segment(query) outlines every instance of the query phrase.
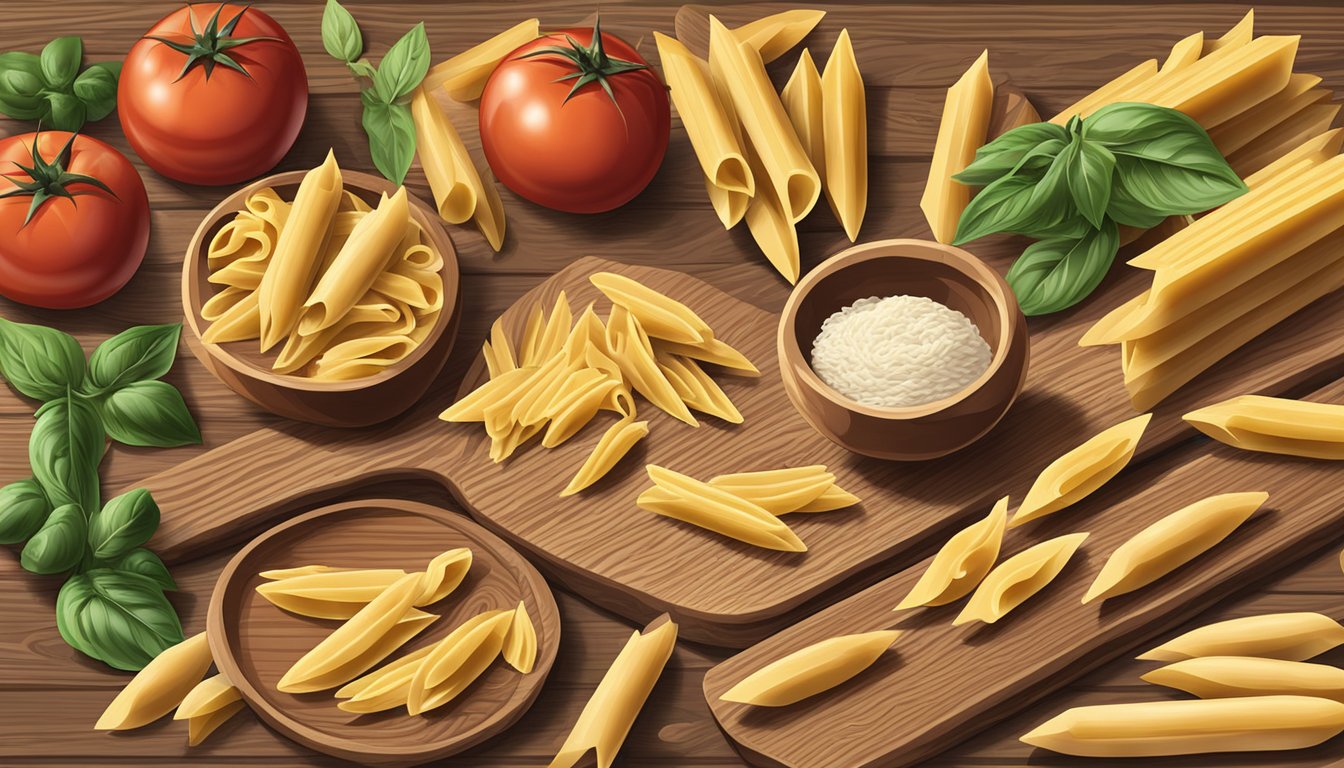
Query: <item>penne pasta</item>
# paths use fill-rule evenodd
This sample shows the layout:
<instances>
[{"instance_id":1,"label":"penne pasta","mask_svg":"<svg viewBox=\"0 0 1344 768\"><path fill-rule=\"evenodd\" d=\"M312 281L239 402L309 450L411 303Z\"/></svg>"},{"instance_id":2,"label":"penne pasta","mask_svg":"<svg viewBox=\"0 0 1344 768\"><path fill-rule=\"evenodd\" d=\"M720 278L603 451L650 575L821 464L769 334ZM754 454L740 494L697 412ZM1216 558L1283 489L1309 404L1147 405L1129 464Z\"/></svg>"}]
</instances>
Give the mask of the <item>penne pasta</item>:
<instances>
[{"instance_id":1,"label":"penne pasta","mask_svg":"<svg viewBox=\"0 0 1344 768\"><path fill-rule=\"evenodd\" d=\"M675 646L678 626L664 615L645 628L643 633L635 632L620 652L585 706L554 760L550 764L550 768L573 768L590 752L595 752L596 768L610 768L631 727L661 674Z\"/></svg>"},{"instance_id":2,"label":"penne pasta","mask_svg":"<svg viewBox=\"0 0 1344 768\"><path fill-rule=\"evenodd\" d=\"M1247 176L1258 172L1286 153L1306 140L1327 131L1333 126L1341 108L1341 104L1329 103L1318 103L1305 106L1283 120L1248 143L1238 151L1230 153L1227 158L1229 164L1240 176Z\"/></svg>"},{"instance_id":3,"label":"penne pasta","mask_svg":"<svg viewBox=\"0 0 1344 768\"><path fill-rule=\"evenodd\" d=\"M741 353L721 340L712 337L699 343L693 344L684 344L660 339L656 344L658 350L756 376L761 372Z\"/></svg>"},{"instance_id":4,"label":"penne pasta","mask_svg":"<svg viewBox=\"0 0 1344 768\"><path fill-rule=\"evenodd\" d=\"M699 427L698 422L659 368L649 339L639 322L632 314L622 313L624 323L608 322L608 328L618 327L617 346L614 350L623 373L637 391L657 407L676 418L694 427Z\"/></svg>"},{"instance_id":5,"label":"penne pasta","mask_svg":"<svg viewBox=\"0 0 1344 768\"><path fill-rule=\"evenodd\" d=\"M1244 523L1269 498L1267 493L1254 492L1217 495L1201 500L1163 518L1137 534L1120 546L1106 562L1083 599L1084 604L1130 592L1152 583L1189 562L1218 544Z\"/></svg>"},{"instance_id":6,"label":"penne pasta","mask_svg":"<svg viewBox=\"0 0 1344 768\"><path fill-rule=\"evenodd\" d=\"M365 569L361 570L344 570L302 575L269 581L256 587L257 592L269 602L282 609L298 615L329 619L348 619L407 573L399 569Z\"/></svg>"},{"instance_id":7,"label":"penne pasta","mask_svg":"<svg viewBox=\"0 0 1344 768\"><path fill-rule=\"evenodd\" d=\"M1344 702L1344 670L1330 665L1250 657L1211 656L1184 660L1149 672L1141 677L1147 682L1184 691L1203 699L1285 695L1310 696Z\"/></svg>"},{"instance_id":8,"label":"penne pasta","mask_svg":"<svg viewBox=\"0 0 1344 768\"><path fill-rule=\"evenodd\" d=\"M245 707L245 703L239 699L222 706L212 712L188 719L188 746L198 746L216 730Z\"/></svg>"},{"instance_id":9,"label":"penne pasta","mask_svg":"<svg viewBox=\"0 0 1344 768\"><path fill-rule=\"evenodd\" d=\"M811 502L794 511L801 513L812 513L832 511L853 506L861 503L861 499L837 486L833 486Z\"/></svg>"},{"instance_id":10,"label":"penne pasta","mask_svg":"<svg viewBox=\"0 0 1344 768\"><path fill-rule=\"evenodd\" d=\"M374 211L361 217L330 266L323 272L311 294L303 304L297 325L299 335L312 335L334 325L342 319L369 290L378 276L387 269L410 223L410 210L405 188L401 186L391 198L385 196Z\"/></svg>"},{"instance_id":11,"label":"penne pasta","mask_svg":"<svg viewBox=\"0 0 1344 768\"><path fill-rule=\"evenodd\" d=\"M787 525L761 507L724 490L655 465L650 465L646 468L651 480L662 490L671 494L671 499L641 495L636 504L649 511L707 529L749 544L779 551L800 552L806 551L806 547Z\"/></svg>"},{"instance_id":12,"label":"penne pasta","mask_svg":"<svg viewBox=\"0 0 1344 768\"><path fill-rule=\"evenodd\" d=\"M1054 461L1037 477L1022 503L1007 525L1011 528L1053 513L1072 505L1094 492L1121 471L1132 458L1142 435L1151 418L1151 414L1144 414L1110 427Z\"/></svg>"},{"instance_id":13,"label":"penne pasta","mask_svg":"<svg viewBox=\"0 0 1344 768\"><path fill-rule=\"evenodd\" d=\"M707 193L717 217L726 229L731 229L741 222L752 199L750 195L737 191L724 189L716 185L706 176L705 183Z\"/></svg>"},{"instance_id":14,"label":"penne pasta","mask_svg":"<svg viewBox=\"0 0 1344 768\"><path fill-rule=\"evenodd\" d=\"M715 189L724 195L723 199L740 205L755 192L755 181L747 167L732 116L720 99L705 63L674 38L655 32L654 37L672 100L703 171L713 199ZM730 215L723 223L730 228L739 218Z\"/></svg>"},{"instance_id":15,"label":"penne pasta","mask_svg":"<svg viewBox=\"0 0 1344 768\"><path fill-rule=\"evenodd\" d=\"M996 503L988 516L952 536L933 558L925 572L907 595L893 610L903 610L920 606L940 606L959 600L977 587L994 566L999 554L1007 523L1008 496Z\"/></svg>"},{"instance_id":16,"label":"penne pasta","mask_svg":"<svg viewBox=\"0 0 1344 768\"><path fill-rule=\"evenodd\" d=\"M1204 33L1200 31L1188 36L1173 45L1167 57L1163 62L1159 70L1160 74L1166 75L1189 66L1195 62L1201 57L1205 46Z\"/></svg>"},{"instance_id":17,"label":"penne pasta","mask_svg":"<svg viewBox=\"0 0 1344 768\"><path fill-rule=\"evenodd\" d=\"M1320 76L1294 73L1283 90L1259 104L1209 131L1210 137L1224 156L1231 155L1267 133L1308 106L1329 99L1330 91L1317 87L1321 81Z\"/></svg>"},{"instance_id":18,"label":"penne pasta","mask_svg":"<svg viewBox=\"0 0 1344 768\"><path fill-rule=\"evenodd\" d=\"M801 649L765 666L736 684L721 696L721 700L757 706L773 707L786 706L831 689L856 676L871 666L901 635L902 631L886 630L830 638Z\"/></svg>"},{"instance_id":19,"label":"penne pasta","mask_svg":"<svg viewBox=\"0 0 1344 768\"><path fill-rule=\"evenodd\" d=\"M525 367L506 372L498 377L488 380L475 390L445 410L440 416L442 420L452 422L485 422L485 409L502 404L509 405L511 411L512 401L520 393L520 385L529 380L538 369L534 367Z\"/></svg>"},{"instance_id":20,"label":"penne pasta","mask_svg":"<svg viewBox=\"0 0 1344 768\"><path fill-rule=\"evenodd\" d=\"M1150 81L1151 85L1132 95L1130 99L1176 109L1190 116L1207 130L1231 119L1278 93L1286 86L1291 75L1299 40L1299 36L1263 36L1243 45L1222 47L1181 70Z\"/></svg>"},{"instance_id":21,"label":"penne pasta","mask_svg":"<svg viewBox=\"0 0 1344 768\"><path fill-rule=\"evenodd\" d=\"M225 722L244 707L241 694L222 673L205 679L196 685L177 708L173 720L188 720L189 746L197 746Z\"/></svg>"},{"instance_id":22,"label":"penne pasta","mask_svg":"<svg viewBox=\"0 0 1344 768\"><path fill-rule=\"evenodd\" d=\"M412 93L411 110L416 136L416 152L434 197L440 218L451 224L461 224L470 220L475 213L478 202L477 191L479 187L471 182L466 167L472 164L463 143L444 112L432 100L430 93L422 86Z\"/></svg>"},{"instance_id":23,"label":"penne pasta","mask_svg":"<svg viewBox=\"0 0 1344 768\"><path fill-rule=\"evenodd\" d=\"M826 181L824 139L825 121L821 75L814 62L809 50L805 48L800 55L796 66L781 93L781 99L794 130L802 146L819 175Z\"/></svg>"},{"instance_id":24,"label":"penne pasta","mask_svg":"<svg viewBox=\"0 0 1344 768\"><path fill-rule=\"evenodd\" d=\"M516 48L540 36L539 19L533 18L524 21L497 35L430 68L422 83L422 87L431 91L438 88L444 88L454 100L465 102L478 100L487 80L501 61Z\"/></svg>"},{"instance_id":25,"label":"penne pasta","mask_svg":"<svg viewBox=\"0 0 1344 768\"><path fill-rule=\"evenodd\" d=\"M801 270L801 254L796 227L787 211L785 203L778 198L773 188L761 190L747 205L744 218L753 239L771 264L791 285L796 284ZM753 173L764 176L769 174L753 150L748 148L748 163Z\"/></svg>"},{"instance_id":26,"label":"penne pasta","mask_svg":"<svg viewBox=\"0 0 1344 768\"><path fill-rule=\"evenodd\" d=\"M436 645L429 645L407 654L345 685L335 693L335 698L344 699L336 705L343 711L362 714L384 711L407 705L410 685L425 658L436 649Z\"/></svg>"},{"instance_id":27,"label":"penne pasta","mask_svg":"<svg viewBox=\"0 0 1344 768\"><path fill-rule=\"evenodd\" d=\"M1254 9L1250 9L1240 21L1219 38L1205 41L1203 55L1208 55L1222 48L1244 46L1252 41L1254 33Z\"/></svg>"},{"instance_id":28,"label":"penne pasta","mask_svg":"<svg viewBox=\"0 0 1344 768\"><path fill-rule=\"evenodd\" d=\"M258 338L260 334L260 310L257 292L231 287L214 295L204 303L201 312L203 318L211 323L202 335L202 339L207 343L224 343Z\"/></svg>"},{"instance_id":29,"label":"penne pasta","mask_svg":"<svg viewBox=\"0 0 1344 768\"><path fill-rule=\"evenodd\" d=\"M739 473L716 476L709 481L710 485L738 496L777 516L797 511L812 504L825 493L835 487L835 475L827 471L823 464L787 469Z\"/></svg>"},{"instance_id":30,"label":"penne pasta","mask_svg":"<svg viewBox=\"0 0 1344 768\"><path fill-rule=\"evenodd\" d=\"M465 622L433 647L432 651L421 661L409 685L406 704L410 714L415 715L443 706L458 696L486 670L500 654L505 637L512 622L513 611L497 610L481 613Z\"/></svg>"},{"instance_id":31,"label":"penne pasta","mask_svg":"<svg viewBox=\"0 0 1344 768\"><path fill-rule=\"evenodd\" d=\"M164 650L135 675L106 708L94 726L95 730L126 730L138 728L160 719L179 706L204 677L213 661L205 633L200 633Z\"/></svg>"},{"instance_id":32,"label":"penne pasta","mask_svg":"<svg viewBox=\"0 0 1344 768\"><path fill-rule=\"evenodd\" d=\"M1184 420L1208 436L1238 449L1329 460L1344 460L1344 405L1318 403L1260 396L1241 396L1185 414Z\"/></svg>"},{"instance_id":33,"label":"penne pasta","mask_svg":"<svg viewBox=\"0 0 1344 768\"><path fill-rule=\"evenodd\" d=\"M647 421L633 421L627 418L620 421L608 428L574 477L561 493L561 497L573 495L587 488L610 472L615 466L649 431Z\"/></svg>"},{"instance_id":34,"label":"penne pasta","mask_svg":"<svg viewBox=\"0 0 1344 768\"><path fill-rule=\"evenodd\" d=\"M1142 660L1170 662L1208 656L1242 656L1297 661L1306 661L1344 644L1344 626L1333 619L1318 613L1301 612L1260 615L1220 622L1192 630L1138 657Z\"/></svg>"},{"instance_id":35,"label":"penne pasta","mask_svg":"<svg viewBox=\"0 0 1344 768\"><path fill-rule=\"evenodd\" d=\"M537 640L535 628L527 612L524 602L520 601L517 607L513 612L510 625L504 637L501 653L506 662L520 673L527 674L531 672L534 666L537 653Z\"/></svg>"},{"instance_id":36,"label":"penne pasta","mask_svg":"<svg viewBox=\"0 0 1344 768\"><path fill-rule=\"evenodd\" d=\"M1076 533L1055 538L1036 545L1004 561L991 571L979 585L963 610L953 623L958 626L973 621L995 623L1048 585L1062 570L1087 537L1088 533Z\"/></svg>"},{"instance_id":37,"label":"penne pasta","mask_svg":"<svg viewBox=\"0 0 1344 768\"><path fill-rule=\"evenodd\" d=\"M655 357L661 371L676 393L688 407L734 424L743 423L742 415L723 391L693 360L672 355L662 354Z\"/></svg>"},{"instance_id":38,"label":"penne pasta","mask_svg":"<svg viewBox=\"0 0 1344 768\"><path fill-rule=\"evenodd\" d=\"M497 187L497 181L487 166L485 174L479 176L481 186L478 192L478 203L472 218L478 230L487 241L493 251L497 253L502 250L506 229L506 221L502 200Z\"/></svg>"},{"instance_id":39,"label":"penne pasta","mask_svg":"<svg viewBox=\"0 0 1344 768\"><path fill-rule=\"evenodd\" d=\"M941 243L952 243L955 239L958 223L971 198L972 188L954 180L953 176L966 168L974 159L976 150L985 143L990 122L994 91L988 67L988 53L987 49L948 90L926 184L920 204L935 240Z\"/></svg>"},{"instance_id":40,"label":"penne pasta","mask_svg":"<svg viewBox=\"0 0 1344 768\"><path fill-rule=\"evenodd\" d=\"M766 64L777 59L800 43L820 22L825 15L823 10L795 9L763 17L734 29L733 33L739 41L755 49Z\"/></svg>"},{"instance_id":41,"label":"penne pasta","mask_svg":"<svg viewBox=\"0 0 1344 768\"><path fill-rule=\"evenodd\" d=\"M867 111L864 85L847 29L842 29L822 75L825 162L824 189L831 208L843 226L850 241L855 243L866 211L868 190ZM985 131L989 127L985 119Z\"/></svg>"},{"instance_id":42,"label":"penne pasta","mask_svg":"<svg viewBox=\"0 0 1344 768\"><path fill-rule=\"evenodd\" d=\"M634 317L650 338L692 345L703 343L713 338L713 331L698 315L685 305L624 276L609 272L599 272L590 276L590 282L614 304L622 307Z\"/></svg>"}]
</instances>

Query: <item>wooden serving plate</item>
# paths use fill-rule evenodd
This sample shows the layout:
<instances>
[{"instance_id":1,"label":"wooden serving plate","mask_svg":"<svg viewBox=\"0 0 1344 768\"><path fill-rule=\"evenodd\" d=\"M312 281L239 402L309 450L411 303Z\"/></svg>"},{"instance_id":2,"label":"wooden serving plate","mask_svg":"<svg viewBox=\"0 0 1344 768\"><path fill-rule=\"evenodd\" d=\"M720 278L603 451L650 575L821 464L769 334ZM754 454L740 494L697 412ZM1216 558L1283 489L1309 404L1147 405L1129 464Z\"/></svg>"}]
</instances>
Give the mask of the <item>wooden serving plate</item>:
<instances>
[{"instance_id":1,"label":"wooden serving plate","mask_svg":"<svg viewBox=\"0 0 1344 768\"><path fill-rule=\"evenodd\" d=\"M208 607L207 624L211 649L218 667L238 687L249 706L271 727L300 744L329 755L369 765L410 766L449 756L502 732L523 715L539 693L558 652L561 625L558 610L546 582L531 565L503 541L459 514L417 502L373 498L334 505L305 514L273 528L243 548L222 571ZM340 622L295 616L269 603L254 590L265 581L256 574L266 570L312 564L362 568L400 568L412 572L443 551L458 547L470 547L474 562L464 582L444 600L423 609L442 616L388 660L442 639L463 621L484 610L514 608L522 599L537 631L538 654L534 671L523 676L498 660L460 698L437 710L412 718L403 709L358 716L338 709L331 691L297 695L278 692L275 685L290 666L337 627Z\"/></svg>"}]
</instances>

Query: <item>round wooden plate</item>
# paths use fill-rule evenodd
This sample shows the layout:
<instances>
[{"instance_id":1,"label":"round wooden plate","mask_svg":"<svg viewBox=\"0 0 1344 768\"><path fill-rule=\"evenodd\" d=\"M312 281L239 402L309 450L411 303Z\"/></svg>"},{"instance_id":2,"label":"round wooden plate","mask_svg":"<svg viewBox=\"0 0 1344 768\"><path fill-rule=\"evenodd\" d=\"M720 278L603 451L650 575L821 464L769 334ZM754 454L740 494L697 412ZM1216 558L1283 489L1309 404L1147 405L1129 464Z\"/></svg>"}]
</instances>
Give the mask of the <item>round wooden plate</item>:
<instances>
[{"instance_id":1,"label":"round wooden plate","mask_svg":"<svg viewBox=\"0 0 1344 768\"><path fill-rule=\"evenodd\" d=\"M299 516L266 532L242 549L222 571L209 604L207 622L210 646L218 668L233 682L252 709L276 731L318 752L369 765L402 766L419 764L459 752L508 728L532 705L557 655L561 621L552 594L541 575L506 543L465 516L425 504L396 500L372 499L333 505ZM295 695L278 692L275 685L290 666L337 627L340 622L295 616L269 603L254 590L265 581L256 574L269 569L316 564L346 567L420 569L435 555L458 546L472 549L473 564L464 582L443 601L422 608L442 617L391 657L437 642L468 618L484 610L513 608L522 599L537 631L538 653L533 671L523 676L498 659L460 698L432 712L412 717L402 708L371 715L356 715L339 710L332 691Z\"/></svg>"}]
</instances>

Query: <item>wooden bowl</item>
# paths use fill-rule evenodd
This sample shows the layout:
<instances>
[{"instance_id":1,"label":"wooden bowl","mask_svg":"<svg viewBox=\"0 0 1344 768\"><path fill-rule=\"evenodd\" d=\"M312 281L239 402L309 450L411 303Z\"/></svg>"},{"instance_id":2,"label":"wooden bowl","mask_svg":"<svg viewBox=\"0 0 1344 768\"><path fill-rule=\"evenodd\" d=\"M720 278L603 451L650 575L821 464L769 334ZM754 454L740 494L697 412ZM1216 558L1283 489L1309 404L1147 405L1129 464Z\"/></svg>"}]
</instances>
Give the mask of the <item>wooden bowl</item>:
<instances>
[{"instance_id":1,"label":"wooden bowl","mask_svg":"<svg viewBox=\"0 0 1344 768\"><path fill-rule=\"evenodd\" d=\"M383 422L405 411L422 396L442 369L451 352L460 319L460 280L455 250L435 211L412 196L411 212L443 259L444 306L425 340L405 358L374 375L349 381L317 382L298 376L277 373L270 369L276 353L261 353L255 340L219 344L203 342L202 335L209 323L201 315L201 308L218 287L208 282L206 251L214 235L244 204L245 199L260 188L270 187L290 200L307 171L292 171L251 182L223 200L205 217L193 236L183 264L182 294L188 346L205 367L227 387L272 413L297 420L329 426L360 427ZM392 194L397 187L382 178L355 171L342 170L345 188L375 206L381 194Z\"/></svg>"},{"instance_id":2,"label":"wooden bowl","mask_svg":"<svg viewBox=\"0 0 1344 768\"><path fill-rule=\"evenodd\" d=\"M863 455L890 460L925 460L947 455L974 442L997 424L1020 393L1027 371L1029 344L1025 319L1012 292L1000 275L979 259L958 248L922 240L896 239L855 246L825 261L803 278L793 290L780 320L777 342L782 378L789 398L811 427L840 446ZM989 368L965 390L943 399L914 407L888 408L863 405L842 395L823 382L810 365L812 344L824 320L840 309L868 296L904 295L926 296L963 313L977 326L993 352Z\"/></svg>"},{"instance_id":3,"label":"wooden bowl","mask_svg":"<svg viewBox=\"0 0 1344 768\"><path fill-rule=\"evenodd\" d=\"M454 754L503 731L525 713L541 689L557 654L561 627L557 606L543 577L510 546L463 515L415 502L376 499L343 503L310 512L275 527L247 545L223 569L209 603L207 619L209 642L217 667L233 682L254 712L273 729L318 752L369 765L386 766L415 765ZM524 676L499 659L456 700L424 715L409 716L403 708L370 715L350 714L339 709L331 691L294 695L275 690L280 677L296 661L337 627L340 622L295 616L271 604L254 590L265 581L256 574L267 569L314 564L363 568L399 568L413 572L441 552L457 547L470 547L474 563L463 583L445 599L422 609L443 616L389 659L438 641L469 617L487 609L512 609L522 599L537 631L538 653L534 670Z\"/></svg>"}]
</instances>

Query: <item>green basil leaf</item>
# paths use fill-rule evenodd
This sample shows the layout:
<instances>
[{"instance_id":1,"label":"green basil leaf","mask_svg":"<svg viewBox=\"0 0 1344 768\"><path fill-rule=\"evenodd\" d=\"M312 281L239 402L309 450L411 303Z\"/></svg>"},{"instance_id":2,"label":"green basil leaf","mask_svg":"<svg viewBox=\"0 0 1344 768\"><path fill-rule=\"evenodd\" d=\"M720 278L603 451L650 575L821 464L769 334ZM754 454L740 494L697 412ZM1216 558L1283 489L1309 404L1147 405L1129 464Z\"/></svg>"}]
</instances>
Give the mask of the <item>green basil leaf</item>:
<instances>
[{"instance_id":1,"label":"green basil leaf","mask_svg":"<svg viewBox=\"0 0 1344 768\"><path fill-rule=\"evenodd\" d=\"M143 548L136 548L107 563L108 567L118 571L139 574L152 580L163 590L177 590L177 586L161 559L150 550Z\"/></svg>"},{"instance_id":2,"label":"green basil leaf","mask_svg":"<svg viewBox=\"0 0 1344 768\"><path fill-rule=\"evenodd\" d=\"M40 100L44 84L39 76L23 70L12 69L0 72L0 91L4 92L7 97L11 98L28 100L35 104Z\"/></svg>"},{"instance_id":3,"label":"green basil leaf","mask_svg":"<svg viewBox=\"0 0 1344 768\"><path fill-rule=\"evenodd\" d=\"M1118 181L1112 191L1107 210L1107 216L1121 225L1143 229L1151 229L1166 219L1167 215L1150 207L1134 198L1130 190L1122 181Z\"/></svg>"},{"instance_id":4,"label":"green basil leaf","mask_svg":"<svg viewBox=\"0 0 1344 768\"><path fill-rule=\"evenodd\" d=\"M98 510L99 488L98 466L104 450L104 431L94 407L81 397L73 396L50 401L40 408L29 440L29 452L32 471L54 506L73 504L87 510Z\"/></svg>"},{"instance_id":5,"label":"green basil leaf","mask_svg":"<svg viewBox=\"0 0 1344 768\"><path fill-rule=\"evenodd\" d=\"M57 89L66 89L73 83L81 65L83 54L82 40L78 37L63 37L53 40L45 46L39 58L43 78L49 87Z\"/></svg>"},{"instance_id":6,"label":"green basil leaf","mask_svg":"<svg viewBox=\"0 0 1344 768\"><path fill-rule=\"evenodd\" d=\"M137 672L164 650L184 640L180 620L156 581L138 573L99 568L73 577L64 584L57 598L57 624L62 635L72 647L117 669Z\"/></svg>"},{"instance_id":7,"label":"green basil leaf","mask_svg":"<svg viewBox=\"0 0 1344 768\"><path fill-rule=\"evenodd\" d=\"M1068 133L1063 127L1050 123L1035 123L1018 127L1003 134L978 149L974 161L959 173L953 176L954 180L967 185L984 186L1018 169L1020 164L1031 152L1047 142L1058 142L1059 150L1067 145Z\"/></svg>"},{"instance_id":8,"label":"green basil leaf","mask_svg":"<svg viewBox=\"0 0 1344 768\"><path fill-rule=\"evenodd\" d=\"M87 108L81 100L72 94L53 92L46 95L49 111L48 127L61 131L78 132L83 126L86 120Z\"/></svg>"},{"instance_id":9,"label":"green basil leaf","mask_svg":"<svg viewBox=\"0 0 1344 768\"><path fill-rule=\"evenodd\" d=\"M1040 237L1057 232L1073 215L1065 173L1066 165L1061 155L1053 159L1043 175L1038 179L1023 175L1012 175L1001 178L982 189L972 200L960 218L954 243L958 245L990 234L1003 233L1023 234Z\"/></svg>"},{"instance_id":10,"label":"green basil leaf","mask_svg":"<svg viewBox=\"0 0 1344 768\"><path fill-rule=\"evenodd\" d=\"M107 434L115 441L133 446L171 447L201 443L201 435L179 391L171 385L164 382L151 380L132 382L110 392L97 401L99 415Z\"/></svg>"},{"instance_id":11,"label":"green basil leaf","mask_svg":"<svg viewBox=\"0 0 1344 768\"><path fill-rule=\"evenodd\" d=\"M111 499L102 509L92 516L88 531L88 545L93 556L101 561L116 558L146 543L158 527L160 519L160 511L147 489L138 488Z\"/></svg>"},{"instance_id":12,"label":"green basil leaf","mask_svg":"<svg viewBox=\"0 0 1344 768\"><path fill-rule=\"evenodd\" d=\"M84 70L76 79L73 85L74 94L84 103L87 121L98 121L110 114L116 107L118 81L116 71L113 67L96 64Z\"/></svg>"},{"instance_id":13,"label":"green basil leaf","mask_svg":"<svg viewBox=\"0 0 1344 768\"><path fill-rule=\"evenodd\" d=\"M0 88L0 113L15 120L42 121L49 112L49 106L45 98L35 98L21 97L6 93Z\"/></svg>"},{"instance_id":14,"label":"green basil leaf","mask_svg":"<svg viewBox=\"0 0 1344 768\"><path fill-rule=\"evenodd\" d=\"M168 372L176 357L181 328L181 323L160 325L136 326L107 339L94 350L89 359L87 384L95 391L114 389L132 382L158 379Z\"/></svg>"},{"instance_id":15,"label":"green basil leaf","mask_svg":"<svg viewBox=\"0 0 1344 768\"><path fill-rule=\"evenodd\" d=\"M1112 189L1116 159L1105 147L1075 136L1074 140L1061 154L1065 167L1065 174L1069 191L1078 212L1095 228L1100 228L1104 220Z\"/></svg>"},{"instance_id":16,"label":"green basil leaf","mask_svg":"<svg viewBox=\"0 0 1344 768\"><path fill-rule=\"evenodd\" d=\"M55 508L40 528L28 541L21 551L20 564L26 570L32 573L46 575L60 573L70 570L80 563L86 551L87 521L83 510L76 504L66 504Z\"/></svg>"},{"instance_id":17,"label":"green basil leaf","mask_svg":"<svg viewBox=\"0 0 1344 768\"><path fill-rule=\"evenodd\" d=\"M51 505L39 484L32 478L11 483L0 489L0 544L9 545L20 543L32 537L44 524L51 512Z\"/></svg>"},{"instance_id":18,"label":"green basil leaf","mask_svg":"<svg viewBox=\"0 0 1344 768\"><path fill-rule=\"evenodd\" d=\"M39 56L30 53L18 51L0 53L0 72L6 72L15 70L25 72L39 78L43 77Z\"/></svg>"},{"instance_id":19,"label":"green basil leaf","mask_svg":"<svg viewBox=\"0 0 1344 768\"><path fill-rule=\"evenodd\" d=\"M321 34L323 45L328 54L344 62L352 63L359 59L364 47L361 31L353 16L336 0L327 0L321 23Z\"/></svg>"},{"instance_id":20,"label":"green basil leaf","mask_svg":"<svg viewBox=\"0 0 1344 768\"><path fill-rule=\"evenodd\" d=\"M1049 314L1072 306L1091 294L1108 272L1119 247L1118 231L1114 222L1108 220L1100 230L1095 230L1080 239L1054 238L1039 241L1028 247L1006 274L1006 280L1012 288L1024 313L1030 316Z\"/></svg>"},{"instance_id":21,"label":"green basil leaf","mask_svg":"<svg viewBox=\"0 0 1344 768\"><path fill-rule=\"evenodd\" d=\"M1117 153L1117 175L1116 194L1123 195L1124 199L1144 208L1155 215L1187 215L1206 211L1219 206L1245 193L1249 188L1223 163L1227 173L1220 171L1208 172Z\"/></svg>"},{"instance_id":22,"label":"green basil leaf","mask_svg":"<svg viewBox=\"0 0 1344 768\"><path fill-rule=\"evenodd\" d=\"M64 397L69 390L79 386L85 375L84 355L77 341L71 336L58 330L42 326L16 323L0 318L0 372L16 390L28 397L43 401Z\"/></svg>"},{"instance_id":23,"label":"green basil leaf","mask_svg":"<svg viewBox=\"0 0 1344 768\"><path fill-rule=\"evenodd\" d=\"M430 58L430 50L423 21L410 30L392 46L379 64L374 77L374 86L376 93L383 101L391 103L410 94L422 81L428 70Z\"/></svg>"},{"instance_id":24,"label":"green basil leaf","mask_svg":"<svg viewBox=\"0 0 1344 768\"><path fill-rule=\"evenodd\" d=\"M371 155L374 164L385 177L397 184L402 184L409 169L416 150L415 130L409 107L402 104L390 104L370 99L365 99L362 124L369 138Z\"/></svg>"}]
</instances>

